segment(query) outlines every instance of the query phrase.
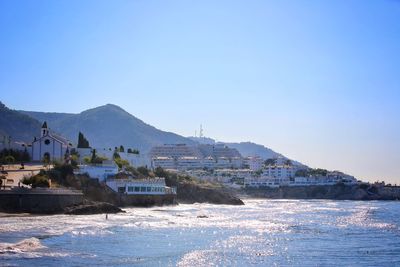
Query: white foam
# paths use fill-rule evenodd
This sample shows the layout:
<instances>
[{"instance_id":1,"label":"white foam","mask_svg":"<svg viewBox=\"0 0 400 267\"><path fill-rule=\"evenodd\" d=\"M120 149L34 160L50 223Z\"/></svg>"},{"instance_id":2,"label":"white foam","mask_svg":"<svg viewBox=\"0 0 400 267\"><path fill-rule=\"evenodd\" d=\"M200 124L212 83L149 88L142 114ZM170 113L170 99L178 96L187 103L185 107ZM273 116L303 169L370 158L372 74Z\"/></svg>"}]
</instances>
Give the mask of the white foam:
<instances>
[{"instance_id":1,"label":"white foam","mask_svg":"<svg viewBox=\"0 0 400 267\"><path fill-rule=\"evenodd\" d=\"M0 243L0 252L1 254L10 253L19 253L30 252L41 249L46 248L46 247L42 245L39 239L33 237L31 238L25 239L19 242L12 244L14 243Z\"/></svg>"}]
</instances>

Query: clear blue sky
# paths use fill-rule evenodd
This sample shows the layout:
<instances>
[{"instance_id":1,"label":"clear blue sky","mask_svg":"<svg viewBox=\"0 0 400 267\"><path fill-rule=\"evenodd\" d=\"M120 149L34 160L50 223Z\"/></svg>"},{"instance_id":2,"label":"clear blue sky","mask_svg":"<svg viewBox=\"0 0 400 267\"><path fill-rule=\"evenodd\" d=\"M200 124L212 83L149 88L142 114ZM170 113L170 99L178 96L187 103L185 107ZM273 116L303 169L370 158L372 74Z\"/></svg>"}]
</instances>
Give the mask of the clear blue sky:
<instances>
[{"instance_id":1,"label":"clear blue sky","mask_svg":"<svg viewBox=\"0 0 400 267\"><path fill-rule=\"evenodd\" d=\"M377 179L400 183L400 1L389 0L331 1L93 1L9 1L1 0L0 5L0 80L1 100L11 108L42 111L76 112L108 103L117 104L139 118L161 129L191 136L202 122L206 135L222 141L254 141L314 167L342 170L361 178L373 181Z\"/></svg>"}]
</instances>

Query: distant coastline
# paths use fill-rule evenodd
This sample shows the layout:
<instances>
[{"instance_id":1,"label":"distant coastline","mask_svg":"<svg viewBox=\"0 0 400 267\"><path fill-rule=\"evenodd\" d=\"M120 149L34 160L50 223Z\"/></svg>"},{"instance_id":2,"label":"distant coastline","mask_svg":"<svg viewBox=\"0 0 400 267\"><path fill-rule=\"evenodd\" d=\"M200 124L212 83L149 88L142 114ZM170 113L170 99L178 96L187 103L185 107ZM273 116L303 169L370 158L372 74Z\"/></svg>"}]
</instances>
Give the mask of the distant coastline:
<instances>
[{"instance_id":1,"label":"distant coastline","mask_svg":"<svg viewBox=\"0 0 400 267\"><path fill-rule=\"evenodd\" d=\"M273 199L319 199L342 200L362 200L366 201L371 200L400 200L400 186L389 186L370 184L360 184L350 185L338 184L336 185L323 185L305 186L270 188L249 188L243 189L243 192L246 196L251 197Z\"/></svg>"}]
</instances>

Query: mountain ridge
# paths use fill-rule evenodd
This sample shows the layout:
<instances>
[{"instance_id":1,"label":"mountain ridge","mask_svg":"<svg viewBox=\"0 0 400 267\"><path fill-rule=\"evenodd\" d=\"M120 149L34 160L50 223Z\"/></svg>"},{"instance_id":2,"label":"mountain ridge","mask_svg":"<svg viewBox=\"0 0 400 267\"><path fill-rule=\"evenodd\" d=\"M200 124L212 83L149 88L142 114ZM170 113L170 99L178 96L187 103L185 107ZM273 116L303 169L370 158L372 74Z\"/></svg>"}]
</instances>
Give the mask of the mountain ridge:
<instances>
[{"instance_id":1,"label":"mountain ridge","mask_svg":"<svg viewBox=\"0 0 400 267\"><path fill-rule=\"evenodd\" d=\"M78 113L41 112L37 111L23 111L25 110L14 111L35 122L35 129L30 130L26 135L31 135L31 139L21 141L29 141L39 133L41 122L46 121L51 129L64 136L74 143L77 141L79 132L83 133L89 141L91 146L96 147L114 148L116 146L122 145L127 148L139 149L142 153L146 153L150 150L152 146L165 144L182 143L190 145L201 143L222 143L230 147L238 150L244 157L251 156L259 156L264 159L279 157L283 155L263 145L257 144L249 141L245 142L216 142L211 138L184 137L172 132L163 131L141 120L117 105L108 103L104 105L88 109ZM0 127L1 134L2 127Z\"/></svg>"},{"instance_id":2,"label":"mountain ridge","mask_svg":"<svg viewBox=\"0 0 400 267\"><path fill-rule=\"evenodd\" d=\"M155 127L148 124L129 113L117 105L111 104L107 104L101 106L89 109L76 114L68 113L20 111L22 113L31 116L36 119L48 122L50 128L64 135L71 140L75 142L78 136L78 132L82 132L86 136L93 147L108 147L112 148L120 145L137 149L146 154L154 145L161 145L165 143L184 143L193 144L193 141L177 134L160 130Z\"/></svg>"},{"instance_id":3,"label":"mountain ridge","mask_svg":"<svg viewBox=\"0 0 400 267\"><path fill-rule=\"evenodd\" d=\"M0 136L2 136L1 142L7 138L7 139L11 136L12 141L16 141L31 142L36 134L40 132L41 123L37 120L25 114L23 114L15 110L8 108L5 104L0 101Z\"/></svg>"}]
</instances>

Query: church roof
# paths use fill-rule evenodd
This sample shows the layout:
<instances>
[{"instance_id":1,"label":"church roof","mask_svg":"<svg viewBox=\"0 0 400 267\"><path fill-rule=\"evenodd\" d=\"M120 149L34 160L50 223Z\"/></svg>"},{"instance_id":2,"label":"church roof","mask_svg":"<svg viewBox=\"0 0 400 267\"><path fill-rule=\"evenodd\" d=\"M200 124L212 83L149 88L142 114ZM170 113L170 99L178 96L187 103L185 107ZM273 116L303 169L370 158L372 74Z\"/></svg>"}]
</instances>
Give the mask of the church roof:
<instances>
[{"instance_id":1,"label":"church roof","mask_svg":"<svg viewBox=\"0 0 400 267\"><path fill-rule=\"evenodd\" d=\"M68 139L67 139L64 137L53 132L51 132L50 131L49 136L64 144L65 145L69 145L69 143Z\"/></svg>"},{"instance_id":2,"label":"church roof","mask_svg":"<svg viewBox=\"0 0 400 267\"><path fill-rule=\"evenodd\" d=\"M47 126L47 122L45 120L41 128L49 128Z\"/></svg>"}]
</instances>

